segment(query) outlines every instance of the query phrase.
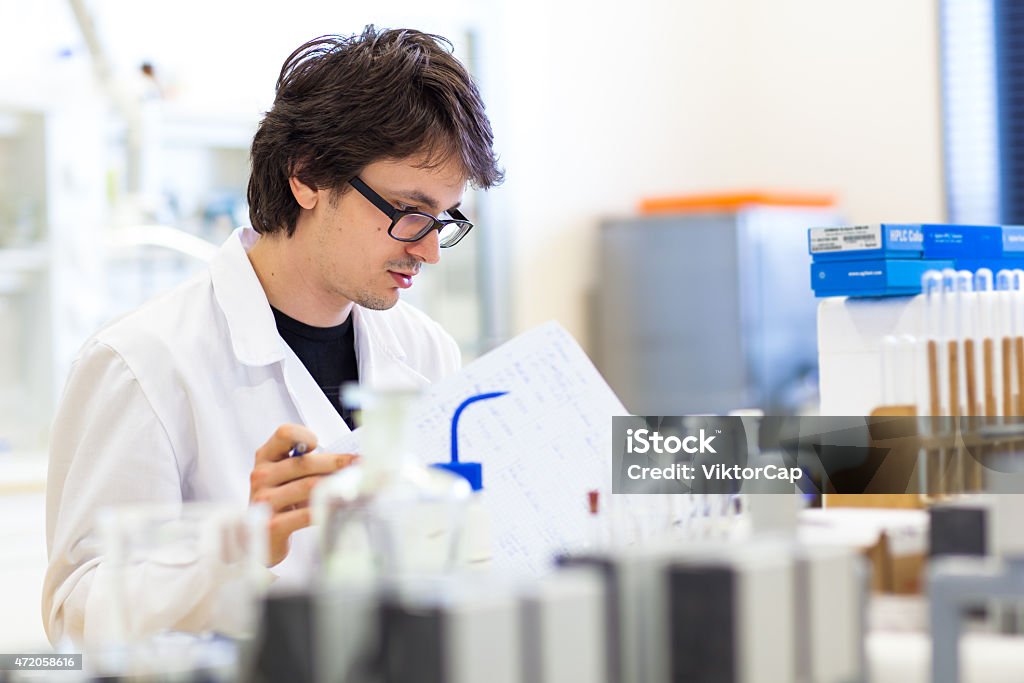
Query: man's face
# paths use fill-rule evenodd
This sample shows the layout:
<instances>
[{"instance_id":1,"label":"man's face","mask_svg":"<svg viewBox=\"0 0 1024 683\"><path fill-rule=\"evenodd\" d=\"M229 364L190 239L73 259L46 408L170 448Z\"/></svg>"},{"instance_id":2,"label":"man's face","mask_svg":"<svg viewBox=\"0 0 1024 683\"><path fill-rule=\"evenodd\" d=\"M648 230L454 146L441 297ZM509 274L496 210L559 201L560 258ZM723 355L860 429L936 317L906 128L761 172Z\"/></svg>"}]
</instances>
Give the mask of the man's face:
<instances>
[{"instance_id":1,"label":"man's face","mask_svg":"<svg viewBox=\"0 0 1024 683\"><path fill-rule=\"evenodd\" d=\"M436 264L440 257L437 231L433 231L417 242L401 243L387 234L391 221L379 208L349 186L345 192L321 191L316 205L310 210L303 210L293 238L301 242L304 263L309 263L310 271L307 275L328 304L345 306L349 301L370 309L387 310L397 303L401 289L410 288L423 263ZM419 159L372 162L359 174L360 179L396 208L421 211L443 218L442 212L460 205L467 181L460 165L452 161L432 169L418 167Z\"/></svg>"}]
</instances>

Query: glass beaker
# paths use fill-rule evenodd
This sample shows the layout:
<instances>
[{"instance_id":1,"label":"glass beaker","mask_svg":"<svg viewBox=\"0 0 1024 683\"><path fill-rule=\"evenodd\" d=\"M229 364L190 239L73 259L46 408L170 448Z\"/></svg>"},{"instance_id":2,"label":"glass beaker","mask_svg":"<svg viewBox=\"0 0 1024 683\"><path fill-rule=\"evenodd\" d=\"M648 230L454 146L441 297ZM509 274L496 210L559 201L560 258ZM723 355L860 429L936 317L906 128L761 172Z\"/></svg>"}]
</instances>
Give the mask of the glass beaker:
<instances>
[{"instance_id":1,"label":"glass beaker","mask_svg":"<svg viewBox=\"0 0 1024 683\"><path fill-rule=\"evenodd\" d=\"M209 502L188 502L181 504L141 504L106 508L99 513L97 523L104 558L94 579L93 589L111 597L106 623L86 630L103 635L89 644L108 673L142 675L233 669L237 664L235 643L255 635L260 600L272 577L266 567L268 508Z\"/></svg>"}]
</instances>

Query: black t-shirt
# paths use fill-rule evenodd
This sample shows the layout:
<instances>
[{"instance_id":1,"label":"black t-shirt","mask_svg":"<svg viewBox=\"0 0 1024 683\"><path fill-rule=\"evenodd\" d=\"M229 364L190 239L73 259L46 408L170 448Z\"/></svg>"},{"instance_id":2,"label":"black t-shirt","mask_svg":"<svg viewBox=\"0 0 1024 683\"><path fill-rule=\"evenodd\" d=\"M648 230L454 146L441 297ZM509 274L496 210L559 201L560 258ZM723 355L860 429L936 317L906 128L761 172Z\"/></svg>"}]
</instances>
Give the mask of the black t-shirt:
<instances>
[{"instance_id":1,"label":"black t-shirt","mask_svg":"<svg viewBox=\"0 0 1024 683\"><path fill-rule=\"evenodd\" d=\"M349 426L354 429L355 425L352 413L342 405L340 393L343 383L359 381L351 314L341 325L326 328L311 326L296 320L272 307L279 333L305 366L331 403Z\"/></svg>"}]
</instances>

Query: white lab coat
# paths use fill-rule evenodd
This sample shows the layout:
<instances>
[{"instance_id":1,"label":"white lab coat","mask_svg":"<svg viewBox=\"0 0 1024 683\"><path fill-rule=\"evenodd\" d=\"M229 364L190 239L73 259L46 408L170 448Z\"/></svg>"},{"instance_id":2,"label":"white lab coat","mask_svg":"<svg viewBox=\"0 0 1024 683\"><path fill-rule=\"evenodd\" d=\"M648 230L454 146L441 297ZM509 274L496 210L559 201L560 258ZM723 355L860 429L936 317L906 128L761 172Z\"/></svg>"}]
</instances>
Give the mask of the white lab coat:
<instances>
[{"instance_id":1,"label":"white lab coat","mask_svg":"<svg viewBox=\"0 0 1024 683\"><path fill-rule=\"evenodd\" d=\"M254 231L242 227L227 240L204 272L100 331L85 344L73 366L53 427L47 488L47 536L49 564L43 587L43 620L53 643L69 637L79 645L106 641L111 589L93 530L96 510L109 505L146 502L218 501L247 506L254 453L281 423L301 423L312 429L324 446L347 434L348 429L319 387L278 333L272 311L246 253L258 236ZM401 301L386 312L353 307L354 332L360 383L371 385L398 382L426 385L457 370L461 360L455 342L436 322ZM196 577L182 573L180 580L119 588L132 593L133 608L173 629L198 630L211 627L196 598ZM310 528L293 534L290 556L272 570L281 577L303 578L314 539Z\"/></svg>"}]
</instances>

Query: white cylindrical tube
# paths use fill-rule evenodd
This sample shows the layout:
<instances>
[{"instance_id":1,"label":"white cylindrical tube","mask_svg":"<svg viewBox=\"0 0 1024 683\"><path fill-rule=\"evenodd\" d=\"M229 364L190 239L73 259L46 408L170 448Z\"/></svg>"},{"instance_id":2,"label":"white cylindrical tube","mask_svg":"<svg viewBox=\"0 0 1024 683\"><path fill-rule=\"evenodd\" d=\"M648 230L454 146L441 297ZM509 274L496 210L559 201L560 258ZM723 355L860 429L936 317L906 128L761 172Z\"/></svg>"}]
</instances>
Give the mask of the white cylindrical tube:
<instances>
[{"instance_id":1,"label":"white cylindrical tube","mask_svg":"<svg viewBox=\"0 0 1024 683\"><path fill-rule=\"evenodd\" d=\"M941 294L943 286L943 277L939 270L928 270L922 277L922 294L924 298L924 337L937 338L941 328Z\"/></svg>"},{"instance_id":2,"label":"white cylindrical tube","mask_svg":"<svg viewBox=\"0 0 1024 683\"><path fill-rule=\"evenodd\" d=\"M996 335L994 327L994 310L995 304L994 279L992 271L986 268L979 268L975 274L975 290L977 294L977 336L980 351L978 355L980 387L984 415L996 415L998 391L996 383L995 359L996 355Z\"/></svg>"},{"instance_id":3,"label":"white cylindrical tube","mask_svg":"<svg viewBox=\"0 0 1024 683\"><path fill-rule=\"evenodd\" d=\"M1013 275L1011 270L1001 268L996 275L996 290L993 308L993 334L996 353L995 371L998 402L997 415L1004 416L1012 413L1011 403L1014 392L1013 372L1015 365L1012 358L1012 301Z\"/></svg>"},{"instance_id":4,"label":"white cylindrical tube","mask_svg":"<svg viewBox=\"0 0 1024 683\"><path fill-rule=\"evenodd\" d=\"M942 269L942 287L940 321L941 328L938 339L940 415L957 415L959 400L959 362L952 363L954 350L951 354L950 345L955 349L959 323L958 317L959 312L957 286L958 272L951 268ZM956 399L951 394L957 394Z\"/></svg>"},{"instance_id":5,"label":"white cylindrical tube","mask_svg":"<svg viewBox=\"0 0 1024 683\"><path fill-rule=\"evenodd\" d=\"M978 401L975 347L974 343L976 308L976 296L974 292L974 276L970 271L960 270L956 277L956 321L955 340L959 361L957 371L959 376L958 380L959 402L960 410L955 414L962 415L973 415L977 412Z\"/></svg>"},{"instance_id":6,"label":"white cylindrical tube","mask_svg":"<svg viewBox=\"0 0 1024 683\"><path fill-rule=\"evenodd\" d=\"M945 268L941 270L942 278L942 288L943 292L955 292L957 272L954 268Z\"/></svg>"},{"instance_id":7,"label":"white cylindrical tube","mask_svg":"<svg viewBox=\"0 0 1024 683\"><path fill-rule=\"evenodd\" d=\"M925 316L924 333L920 348L921 361L918 366L922 368L921 376L923 383L918 392L923 404L923 409L919 407L919 415L941 415L941 399L940 384L941 368L939 348L942 336L942 310L943 274L936 270L929 270L922 276L922 291L925 298L924 304Z\"/></svg>"}]
</instances>

